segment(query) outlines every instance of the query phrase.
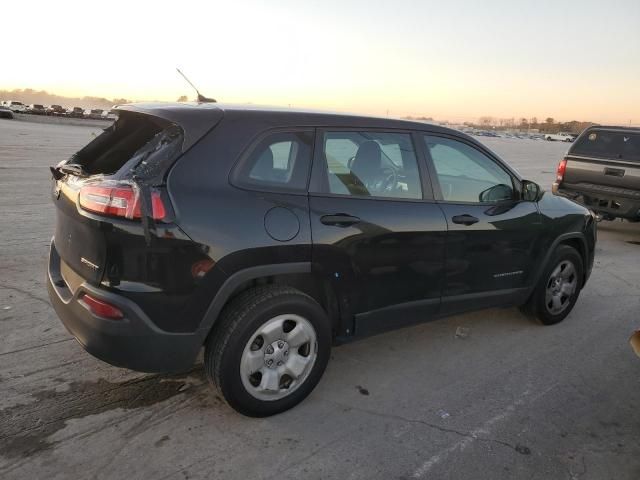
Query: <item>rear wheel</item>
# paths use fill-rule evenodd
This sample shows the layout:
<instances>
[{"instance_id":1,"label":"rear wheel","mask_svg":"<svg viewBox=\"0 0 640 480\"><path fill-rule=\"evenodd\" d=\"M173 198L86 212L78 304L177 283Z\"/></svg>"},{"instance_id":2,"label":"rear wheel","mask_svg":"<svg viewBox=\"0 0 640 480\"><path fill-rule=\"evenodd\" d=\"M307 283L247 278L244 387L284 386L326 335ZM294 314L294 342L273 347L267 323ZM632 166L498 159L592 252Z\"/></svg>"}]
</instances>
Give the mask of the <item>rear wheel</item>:
<instances>
[{"instance_id":1,"label":"rear wheel","mask_svg":"<svg viewBox=\"0 0 640 480\"><path fill-rule=\"evenodd\" d=\"M545 325L552 325L561 322L572 310L580 293L583 274L583 264L581 256L573 247L566 245L560 245L554 252L537 285L531 297L523 309L527 313L532 314Z\"/></svg>"},{"instance_id":2,"label":"rear wheel","mask_svg":"<svg viewBox=\"0 0 640 480\"><path fill-rule=\"evenodd\" d=\"M223 311L214 333L207 341L205 347L205 369L209 378L218 388L229 405L241 413L250 416L261 417L276 414L291 408L301 401L311 392L322 376L329 358L331 337L331 328L325 312L312 298L293 288L273 285L248 290L236 297Z\"/></svg>"}]
</instances>

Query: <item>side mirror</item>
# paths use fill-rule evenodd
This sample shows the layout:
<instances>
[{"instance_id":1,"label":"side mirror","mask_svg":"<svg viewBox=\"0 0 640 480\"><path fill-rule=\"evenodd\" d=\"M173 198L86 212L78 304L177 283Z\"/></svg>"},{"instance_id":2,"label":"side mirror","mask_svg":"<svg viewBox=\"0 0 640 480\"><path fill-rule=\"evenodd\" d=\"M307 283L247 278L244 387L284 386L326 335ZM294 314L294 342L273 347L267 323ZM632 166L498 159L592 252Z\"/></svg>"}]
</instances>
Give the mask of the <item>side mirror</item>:
<instances>
[{"instance_id":1,"label":"side mirror","mask_svg":"<svg viewBox=\"0 0 640 480\"><path fill-rule=\"evenodd\" d=\"M526 201L531 201L533 202L538 201L541 193L541 188L539 185L532 181L527 180L523 180L521 186L522 184L522 199Z\"/></svg>"}]
</instances>

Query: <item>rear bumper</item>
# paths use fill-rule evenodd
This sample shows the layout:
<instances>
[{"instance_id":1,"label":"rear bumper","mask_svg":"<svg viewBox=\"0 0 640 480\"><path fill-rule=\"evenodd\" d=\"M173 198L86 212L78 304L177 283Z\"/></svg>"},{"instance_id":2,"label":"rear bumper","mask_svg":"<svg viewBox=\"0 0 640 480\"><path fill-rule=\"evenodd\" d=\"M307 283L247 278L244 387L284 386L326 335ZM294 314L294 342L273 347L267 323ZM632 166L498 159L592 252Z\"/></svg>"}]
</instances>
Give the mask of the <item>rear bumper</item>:
<instances>
[{"instance_id":1,"label":"rear bumper","mask_svg":"<svg viewBox=\"0 0 640 480\"><path fill-rule=\"evenodd\" d=\"M554 194L567 197L579 202L595 212L608 214L614 217L636 220L640 220L640 192L636 192L608 187L602 186L597 189L584 189L563 183L559 185L557 182L552 185L552 191Z\"/></svg>"},{"instance_id":2,"label":"rear bumper","mask_svg":"<svg viewBox=\"0 0 640 480\"><path fill-rule=\"evenodd\" d=\"M197 334L171 333L158 329L138 306L128 299L83 282L73 293L62 277L60 267L60 258L52 240L49 258L47 285L50 299L55 310L65 327L90 354L112 365L144 372L173 372L186 370L192 366L201 348L202 338ZM124 314L124 318L120 320L111 320L99 317L90 312L78 299L85 293L118 307Z\"/></svg>"}]
</instances>

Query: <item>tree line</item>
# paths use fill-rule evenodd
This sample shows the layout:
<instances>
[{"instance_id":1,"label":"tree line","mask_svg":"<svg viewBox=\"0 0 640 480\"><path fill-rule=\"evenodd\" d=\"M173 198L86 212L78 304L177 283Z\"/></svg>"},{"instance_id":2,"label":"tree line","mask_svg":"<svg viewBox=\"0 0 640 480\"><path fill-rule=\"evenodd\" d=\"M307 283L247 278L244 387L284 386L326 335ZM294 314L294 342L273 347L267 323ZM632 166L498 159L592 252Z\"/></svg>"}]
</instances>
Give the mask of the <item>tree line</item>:
<instances>
[{"instance_id":1,"label":"tree line","mask_svg":"<svg viewBox=\"0 0 640 480\"><path fill-rule=\"evenodd\" d=\"M557 133L561 132L576 133L582 132L586 128L596 124L589 121L580 121L574 120L567 122L558 122L552 117L548 117L543 121L539 121L537 117L528 118L522 117L518 119L514 118L497 118L489 116L484 116L479 118L477 122L465 122L464 125L476 128L507 129L532 130L536 130L543 133Z\"/></svg>"}]
</instances>

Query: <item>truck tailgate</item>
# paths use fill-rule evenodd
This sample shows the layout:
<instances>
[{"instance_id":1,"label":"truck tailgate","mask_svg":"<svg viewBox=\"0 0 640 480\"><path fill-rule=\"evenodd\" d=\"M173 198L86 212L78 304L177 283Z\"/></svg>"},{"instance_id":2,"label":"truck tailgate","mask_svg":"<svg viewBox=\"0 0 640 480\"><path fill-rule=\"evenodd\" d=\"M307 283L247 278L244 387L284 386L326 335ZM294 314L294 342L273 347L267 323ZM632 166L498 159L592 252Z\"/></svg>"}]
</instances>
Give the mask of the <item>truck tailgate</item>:
<instances>
[{"instance_id":1,"label":"truck tailgate","mask_svg":"<svg viewBox=\"0 0 640 480\"><path fill-rule=\"evenodd\" d=\"M626 161L578 157L570 155L566 157L567 161L563 182L566 186L578 189L585 189L589 191L606 191L621 195L640 196L640 164Z\"/></svg>"}]
</instances>

